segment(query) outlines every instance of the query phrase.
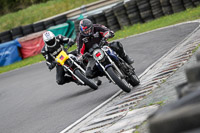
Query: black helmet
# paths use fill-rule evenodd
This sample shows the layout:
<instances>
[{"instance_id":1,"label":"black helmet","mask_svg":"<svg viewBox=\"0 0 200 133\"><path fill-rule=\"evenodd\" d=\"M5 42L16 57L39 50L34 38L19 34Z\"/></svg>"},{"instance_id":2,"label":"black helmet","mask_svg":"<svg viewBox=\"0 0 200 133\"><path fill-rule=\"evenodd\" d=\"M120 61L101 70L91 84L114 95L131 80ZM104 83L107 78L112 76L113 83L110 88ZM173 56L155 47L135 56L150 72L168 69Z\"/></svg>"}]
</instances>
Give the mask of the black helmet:
<instances>
[{"instance_id":1,"label":"black helmet","mask_svg":"<svg viewBox=\"0 0 200 133\"><path fill-rule=\"evenodd\" d=\"M93 23L88 19L85 19L81 20L79 25L80 31L80 33L84 36L91 36L93 33Z\"/></svg>"}]
</instances>

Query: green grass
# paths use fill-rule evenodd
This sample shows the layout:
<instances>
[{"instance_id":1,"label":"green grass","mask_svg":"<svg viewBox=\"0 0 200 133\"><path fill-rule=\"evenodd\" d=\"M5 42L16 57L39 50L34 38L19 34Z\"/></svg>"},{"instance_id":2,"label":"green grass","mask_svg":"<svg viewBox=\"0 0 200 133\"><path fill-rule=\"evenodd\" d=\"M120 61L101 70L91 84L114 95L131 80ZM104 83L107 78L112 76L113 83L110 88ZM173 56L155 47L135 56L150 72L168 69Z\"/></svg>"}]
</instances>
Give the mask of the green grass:
<instances>
[{"instance_id":1,"label":"green grass","mask_svg":"<svg viewBox=\"0 0 200 133\"><path fill-rule=\"evenodd\" d=\"M125 29L116 32L115 35L116 36L112 39L110 39L110 41L122 38L125 38L131 35L133 35L156 29L159 28L175 24L182 22L190 21L193 20L200 19L200 7L196 7L198 8L189 9L183 12L178 13L167 16L162 17L158 19L151 21L147 23L140 24L136 24L132 26L128 26L123 28ZM35 63L39 62L44 60L41 55L37 55L37 56L32 57L10 65L8 66L0 67L0 73L6 72L17 68ZM74 45L74 49L76 48Z\"/></svg>"},{"instance_id":2,"label":"green grass","mask_svg":"<svg viewBox=\"0 0 200 133\"><path fill-rule=\"evenodd\" d=\"M155 103L150 103L146 106L158 105L163 106L164 105L164 101L159 101Z\"/></svg>"},{"instance_id":3,"label":"green grass","mask_svg":"<svg viewBox=\"0 0 200 133\"><path fill-rule=\"evenodd\" d=\"M199 49L200 45L199 43L198 45L194 50L193 48L192 53L194 53Z\"/></svg>"},{"instance_id":4,"label":"green grass","mask_svg":"<svg viewBox=\"0 0 200 133\"><path fill-rule=\"evenodd\" d=\"M65 12L71 9L77 8L82 6L93 2L97 1L99 0L53 0L45 3L37 4L31 6L23 10L18 11L18 12L7 14L1 17L0 18L0 32L12 29L13 28L19 26L30 24L46 18Z\"/></svg>"}]
</instances>

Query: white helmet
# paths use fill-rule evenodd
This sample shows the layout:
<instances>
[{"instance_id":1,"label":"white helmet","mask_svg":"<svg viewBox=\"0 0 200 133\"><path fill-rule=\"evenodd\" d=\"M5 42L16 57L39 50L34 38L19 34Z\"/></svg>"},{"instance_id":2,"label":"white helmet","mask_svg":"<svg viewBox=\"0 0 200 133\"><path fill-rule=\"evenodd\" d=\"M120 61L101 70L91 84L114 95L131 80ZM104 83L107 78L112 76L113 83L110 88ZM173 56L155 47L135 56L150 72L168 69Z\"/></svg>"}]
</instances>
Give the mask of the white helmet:
<instances>
[{"instance_id":1,"label":"white helmet","mask_svg":"<svg viewBox=\"0 0 200 133\"><path fill-rule=\"evenodd\" d=\"M56 44L56 40L55 35L50 31L46 31L48 32L43 33L43 40L47 46L48 45L50 47L54 47Z\"/></svg>"}]
</instances>

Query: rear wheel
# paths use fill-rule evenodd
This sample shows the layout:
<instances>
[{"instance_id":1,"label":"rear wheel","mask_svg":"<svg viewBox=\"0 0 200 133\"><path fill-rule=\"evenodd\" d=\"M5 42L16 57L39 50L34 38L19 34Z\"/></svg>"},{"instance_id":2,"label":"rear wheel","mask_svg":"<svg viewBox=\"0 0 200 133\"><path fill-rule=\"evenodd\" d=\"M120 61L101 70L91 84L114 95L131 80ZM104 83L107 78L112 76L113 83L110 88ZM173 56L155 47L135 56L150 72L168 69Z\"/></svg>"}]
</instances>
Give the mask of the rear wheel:
<instances>
[{"instance_id":1,"label":"rear wheel","mask_svg":"<svg viewBox=\"0 0 200 133\"><path fill-rule=\"evenodd\" d=\"M81 73L80 70L76 69L78 70L74 70L76 71L74 72L76 76L77 76L87 85L93 89L96 90L99 88L97 87L99 86L95 85L96 84L92 82Z\"/></svg>"},{"instance_id":2,"label":"rear wheel","mask_svg":"<svg viewBox=\"0 0 200 133\"><path fill-rule=\"evenodd\" d=\"M123 72L126 76L127 75L126 81L132 85L134 87L140 84L140 81L134 70L135 70L132 66L128 64L122 59L121 60L121 65L119 65L119 67Z\"/></svg>"},{"instance_id":3,"label":"rear wheel","mask_svg":"<svg viewBox=\"0 0 200 133\"><path fill-rule=\"evenodd\" d=\"M115 83L124 91L128 93L132 90L121 80L121 78L117 75L119 74L116 74L112 67L108 67L107 70L108 73Z\"/></svg>"},{"instance_id":4,"label":"rear wheel","mask_svg":"<svg viewBox=\"0 0 200 133\"><path fill-rule=\"evenodd\" d=\"M135 86L139 85L140 83L140 81L137 75L135 73L129 76L128 77L127 81L134 87Z\"/></svg>"}]
</instances>

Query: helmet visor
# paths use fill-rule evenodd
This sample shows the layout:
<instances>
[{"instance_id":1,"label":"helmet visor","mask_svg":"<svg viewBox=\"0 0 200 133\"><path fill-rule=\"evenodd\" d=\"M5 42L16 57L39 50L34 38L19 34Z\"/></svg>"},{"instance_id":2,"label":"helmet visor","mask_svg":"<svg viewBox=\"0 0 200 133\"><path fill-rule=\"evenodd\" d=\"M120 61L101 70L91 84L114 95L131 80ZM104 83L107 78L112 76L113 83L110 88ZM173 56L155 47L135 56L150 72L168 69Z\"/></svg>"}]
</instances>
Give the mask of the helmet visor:
<instances>
[{"instance_id":1,"label":"helmet visor","mask_svg":"<svg viewBox=\"0 0 200 133\"><path fill-rule=\"evenodd\" d=\"M53 46L55 43L55 38L52 39L48 41L46 41L46 44L49 46Z\"/></svg>"},{"instance_id":2,"label":"helmet visor","mask_svg":"<svg viewBox=\"0 0 200 133\"><path fill-rule=\"evenodd\" d=\"M81 27L81 32L84 36L88 36L92 35L93 31L93 27L92 26L88 28L83 29L85 28Z\"/></svg>"},{"instance_id":3,"label":"helmet visor","mask_svg":"<svg viewBox=\"0 0 200 133\"><path fill-rule=\"evenodd\" d=\"M85 35L91 35L92 33L92 29L90 28L88 29L83 31Z\"/></svg>"}]
</instances>

